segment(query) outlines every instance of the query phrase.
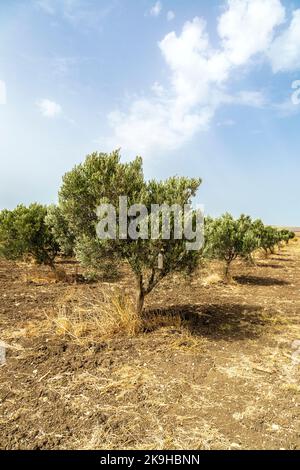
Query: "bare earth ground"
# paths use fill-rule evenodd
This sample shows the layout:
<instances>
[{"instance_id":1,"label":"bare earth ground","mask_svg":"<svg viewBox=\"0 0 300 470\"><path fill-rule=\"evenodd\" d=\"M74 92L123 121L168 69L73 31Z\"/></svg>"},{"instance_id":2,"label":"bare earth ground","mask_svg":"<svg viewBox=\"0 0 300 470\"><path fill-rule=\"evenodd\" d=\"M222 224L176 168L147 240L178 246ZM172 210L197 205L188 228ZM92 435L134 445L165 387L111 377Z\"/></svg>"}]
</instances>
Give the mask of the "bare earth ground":
<instances>
[{"instance_id":1,"label":"bare earth ground","mask_svg":"<svg viewBox=\"0 0 300 470\"><path fill-rule=\"evenodd\" d=\"M42 268L35 268L35 279L31 269L26 283L26 266L1 261L0 269L0 337L7 345L7 361L0 368L0 448L5 449L234 449L300 449L300 347L294 340L300 340L300 241L265 260L261 258L255 268L238 262L234 268L235 282L228 286L221 283L215 271L219 266L208 266L191 279L175 276L165 281L147 300L144 332L132 337L121 336L81 338L79 333L52 321L53 311L63 311L65 319L69 312L101 310L103 290L112 287L107 283L69 285L65 282L54 283ZM117 283L124 292L131 289L132 278L126 274Z\"/></svg>"}]
</instances>

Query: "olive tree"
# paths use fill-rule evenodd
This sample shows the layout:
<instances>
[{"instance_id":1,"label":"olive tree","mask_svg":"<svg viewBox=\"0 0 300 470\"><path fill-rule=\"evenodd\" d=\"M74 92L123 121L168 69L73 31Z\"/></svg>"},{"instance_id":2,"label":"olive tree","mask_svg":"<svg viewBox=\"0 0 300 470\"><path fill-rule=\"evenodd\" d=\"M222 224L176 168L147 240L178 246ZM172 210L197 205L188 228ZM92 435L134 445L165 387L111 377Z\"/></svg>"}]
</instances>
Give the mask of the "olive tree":
<instances>
[{"instance_id":1,"label":"olive tree","mask_svg":"<svg viewBox=\"0 0 300 470\"><path fill-rule=\"evenodd\" d=\"M274 253L275 248L276 244L280 241L279 231L275 228L271 226L266 226L262 229L260 237L260 245L263 250L264 250L266 255L270 253Z\"/></svg>"},{"instance_id":2,"label":"olive tree","mask_svg":"<svg viewBox=\"0 0 300 470\"><path fill-rule=\"evenodd\" d=\"M230 267L232 262L239 257L240 257L254 264L253 256L253 252L260 247L260 234L264 224L259 220L252 221L251 217L243 214L238 219L234 219L230 214L226 213L220 217L215 219L208 217L205 220L205 252L206 256L219 259L225 261L225 279L230 281Z\"/></svg>"},{"instance_id":3,"label":"olive tree","mask_svg":"<svg viewBox=\"0 0 300 470\"><path fill-rule=\"evenodd\" d=\"M289 242L289 241L295 238L295 233L287 229L283 229L279 231L279 235L282 242L283 240L287 245Z\"/></svg>"},{"instance_id":4,"label":"olive tree","mask_svg":"<svg viewBox=\"0 0 300 470\"><path fill-rule=\"evenodd\" d=\"M239 223L228 212L220 217L215 219L206 219L205 224L205 252L208 257L216 258L225 261L225 278L228 282L230 278L230 268L231 264L242 252L242 240L239 229Z\"/></svg>"},{"instance_id":5,"label":"olive tree","mask_svg":"<svg viewBox=\"0 0 300 470\"><path fill-rule=\"evenodd\" d=\"M261 220L252 220L250 216L242 214L237 221L238 227L238 231L241 242L239 255L244 259L252 264L255 264L253 254L260 246L260 241L261 231L264 225Z\"/></svg>"},{"instance_id":6,"label":"olive tree","mask_svg":"<svg viewBox=\"0 0 300 470\"><path fill-rule=\"evenodd\" d=\"M4 210L0 212L0 253L4 258L15 260L24 258L30 256L34 259L37 264L44 264L50 266L53 270L55 267L55 258L59 250L59 246L45 221L48 207L35 203L27 207L20 205L13 210Z\"/></svg>"},{"instance_id":7,"label":"olive tree","mask_svg":"<svg viewBox=\"0 0 300 470\"><path fill-rule=\"evenodd\" d=\"M105 259L112 263L126 261L133 271L136 281L136 311L140 314L143 309L145 296L150 293L165 276L174 271L191 271L196 268L200 251L187 249L187 238L183 235L182 239L174 237L175 223L174 216L170 222L170 239L164 239L163 232L162 213L159 218L158 230L155 237L149 237L149 221L152 205L179 205L190 204L201 182L201 179L173 177L165 181L145 181L142 166L142 159L138 157L129 163L121 163L119 150L110 154L96 153L87 156L86 160L64 176L59 195L59 208L75 238L75 252L78 259L89 265L102 267ZM107 237L97 237L97 228L102 220L97 210L102 204L109 204L114 207L115 215L114 235L112 238L108 227ZM138 218L127 212L125 221L120 206L120 199L123 195L127 197L126 206L140 205ZM137 237L129 237L123 232L124 224L135 233ZM196 217L193 212L191 222L195 225Z\"/></svg>"},{"instance_id":8,"label":"olive tree","mask_svg":"<svg viewBox=\"0 0 300 470\"><path fill-rule=\"evenodd\" d=\"M67 222L62 213L59 207L55 205L49 205L47 211L45 219L46 224L60 248L60 253L66 256L72 256L74 253L74 248L75 238L69 227Z\"/></svg>"},{"instance_id":9,"label":"olive tree","mask_svg":"<svg viewBox=\"0 0 300 470\"><path fill-rule=\"evenodd\" d=\"M288 244L290 240L294 240L296 237L296 236L295 232L289 231L288 239L286 241L287 245Z\"/></svg>"}]
</instances>

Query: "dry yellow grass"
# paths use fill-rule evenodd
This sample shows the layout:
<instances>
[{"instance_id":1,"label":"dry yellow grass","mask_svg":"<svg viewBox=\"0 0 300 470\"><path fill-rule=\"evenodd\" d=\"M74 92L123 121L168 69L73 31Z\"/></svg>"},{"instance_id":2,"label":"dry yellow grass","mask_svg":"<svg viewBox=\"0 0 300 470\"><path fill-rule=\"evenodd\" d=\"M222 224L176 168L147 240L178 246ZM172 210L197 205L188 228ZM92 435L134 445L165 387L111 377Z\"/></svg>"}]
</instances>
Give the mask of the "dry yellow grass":
<instances>
[{"instance_id":1,"label":"dry yellow grass","mask_svg":"<svg viewBox=\"0 0 300 470\"><path fill-rule=\"evenodd\" d=\"M132 301L119 289L108 290L103 290L101 296L93 297L89 296L89 292L70 286L66 294L50 311L44 310L45 319L38 323L34 322L28 322L26 326L26 332L27 336L36 337L47 332L72 341L82 345L87 343L98 342L116 335L120 335L135 336L141 329L142 323L140 317L136 314Z\"/></svg>"},{"instance_id":2,"label":"dry yellow grass","mask_svg":"<svg viewBox=\"0 0 300 470\"><path fill-rule=\"evenodd\" d=\"M209 287L213 285L221 283L223 280L221 275L217 273L212 273L202 279L202 285L205 287Z\"/></svg>"},{"instance_id":3,"label":"dry yellow grass","mask_svg":"<svg viewBox=\"0 0 300 470\"><path fill-rule=\"evenodd\" d=\"M104 291L103 298L99 301L89 302L82 292L77 302L62 303L57 309L57 313L48 317L53 323L56 329L56 333L60 335L66 335L80 342L95 341L118 334L124 334L129 336L133 336L139 332L141 325L141 321L135 311L132 303L129 298L118 290L112 291Z\"/></svg>"}]
</instances>

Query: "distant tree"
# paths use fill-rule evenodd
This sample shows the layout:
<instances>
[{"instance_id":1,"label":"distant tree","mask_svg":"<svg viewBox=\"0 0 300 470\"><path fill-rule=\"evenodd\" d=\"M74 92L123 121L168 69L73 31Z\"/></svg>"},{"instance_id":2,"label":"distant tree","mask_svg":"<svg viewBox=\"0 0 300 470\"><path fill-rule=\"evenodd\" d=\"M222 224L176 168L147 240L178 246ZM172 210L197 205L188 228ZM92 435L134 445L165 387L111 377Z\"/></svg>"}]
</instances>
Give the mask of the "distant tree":
<instances>
[{"instance_id":1,"label":"distant tree","mask_svg":"<svg viewBox=\"0 0 300 470\"><path fill-rule=\"evenodd\" d=\"M49 266L54 269L54 261L59 249L59 247L53 235L45 222L45 218L47 213L47 207L36 203L27 207L20 205L13 210L4 210L0 212L0 254L5 258L14 260L21 259L30 256L34 259L37 264L44 264Z\"/></svg>"},{"instance_id":2,"label":"distant tree","mask_svg":"<svg viewBox=\"0 0 300 470\"><path fill-rule=\"evenodd\" d=\"M251 217L246 215L242 214L237 221L239 234L239 237L241 241L240 250L240 256L244 259L252 264L255 264L253 254L260 246L260 240L261 232L263 228L263 224L261 220L252 221Z\"/></svg>"},{"instance_id":3,"label":"distant tree","mask_svg":"<svg viewBox=\"0 0 300 470\"><path fill-rule=\"evenodd\" d=\"M230 271L230 266L234 260L240 257L254 264L253 252L260 247L261 235L263 228L263 223L259 220L252 221L251 217L243 214L238 219L234 219L230 214L227 213L220 217L215 219L208 217L205 220L205 252L206 256L219 259L225 261L225 278L228 282L231 278Z\"/></svg>"},{"instance_id":4,"label":"distant tree","mask_svg":"<svg viewBox=\"0 0 300 470\"><path fill-rule=\"evenodd\" d=\"M280 239L279 233L277 229L271 226L265 226L261 232L261 237L260 244L264 251L267 256L270 253L274 253L276 244L277 244Z\"/></svg>"},{"instance_id":5,"label":"distant tree","mask_svg":"<svg viewBox=\"0 0 300 470\"><path fill-rule=\"evenodd\" d=\"M49 205L46 213L45 222L59 246L61 253L66 256L72 256L74 253L74 249L75 239L74 234L70 230L68 224L61 211L59 207L55 205Z\"/></svg>"},{"instance_id":6,"label":"distant tree","mask_svg":"<svg viewBox=\"0 0 300 470\"><path fill-rule=\"evenodd\" d=\"M160 182L153 181L145 182L142 169L142 159L138 157L129 163L121 163L119 151L115 151L110 154L94 153L88 156L85 161L64 176L62 186L59 193L59 208L75 238L75 250L77 257L87 265L102 267L104 260L109 260L113 264L119 261L127 261L135 276L136 282L136 311L140 314L143 309L145 296L150 293L165 276L174 271L191 271L196 268L199 256L199 251L187 251L185 238L175 239L165 240L162 236L162 227L160 223L158 239L144 239L142 227L146 220L141 213L140 221L136 228L139 238L135 240L130 238L122 239L98 239L96 232L96 227L99 220L95 210L102 203L111 203L116 209L116 229L118 233L120 227L119 196L128 196L128 206L135 204L144 204L150 213L151 204L187 204L196 193L201 181L197 179L182 178L176 177ZM129 215L125 223L130 225L133 221ZM170 231L174 231L173 223Z\"/></svg>"},{"instance_id":7,"label":"distant tree","mask_svg":"<svg viewBox=\"0 0 300 470\"><path fill-rule=\"evenodd\" d=\"M295 233L290 231L291 230L285 229L283 229L279 231L279 236L281 240L287 244L289 243L289 241L295 238Z\"/></svg>"},{"instance_id":8,"label":"distant tree","mask_svg":"<svg viewBox=\"0 0 300 470\"><path fill-rule=\"evenodd\" d=\"M290 231L289 234L288 240L285 242L288 244L290 240L294 240L296 237L296 236L295 232Z\"/></svg>"},{"instance_id":9,"label":"distant tree","mask_svg":"<svg viewBox=\"0 0 300 470\"><path fill-rule=\"evenodd\" d=\"M224 270L225 274L225 278L228 282L231 278L230 273L230 267L232 263L242 252L243 241L240 235L239 224L228 212L220 217L215 219L206 219L205 228L205 254L210 257L219 259L225 261L225 266Z\"/></svg>"}]
</instances>

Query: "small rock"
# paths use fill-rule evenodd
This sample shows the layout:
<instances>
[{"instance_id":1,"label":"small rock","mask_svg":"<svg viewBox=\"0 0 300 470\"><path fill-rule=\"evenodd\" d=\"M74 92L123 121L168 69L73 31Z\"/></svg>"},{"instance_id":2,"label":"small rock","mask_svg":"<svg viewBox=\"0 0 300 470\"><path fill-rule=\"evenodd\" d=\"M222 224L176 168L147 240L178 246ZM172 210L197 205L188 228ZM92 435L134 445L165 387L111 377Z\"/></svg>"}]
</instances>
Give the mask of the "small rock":
<instances>
[{"instance_id":1,"label":"small rock","mask_svg":"<svg viewBox=\"0 0 300 470\"><path fill-rule=\"evenodd\" d=\"M276 424L272 424L271 428L273 432L274 431L279 431L280 430L280 426Z\"/></svg>"}]
</instances>

